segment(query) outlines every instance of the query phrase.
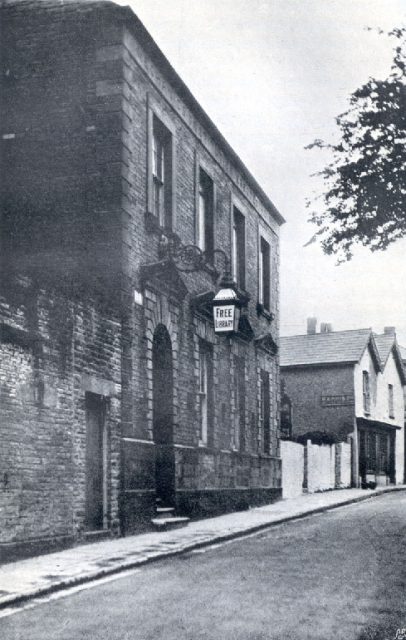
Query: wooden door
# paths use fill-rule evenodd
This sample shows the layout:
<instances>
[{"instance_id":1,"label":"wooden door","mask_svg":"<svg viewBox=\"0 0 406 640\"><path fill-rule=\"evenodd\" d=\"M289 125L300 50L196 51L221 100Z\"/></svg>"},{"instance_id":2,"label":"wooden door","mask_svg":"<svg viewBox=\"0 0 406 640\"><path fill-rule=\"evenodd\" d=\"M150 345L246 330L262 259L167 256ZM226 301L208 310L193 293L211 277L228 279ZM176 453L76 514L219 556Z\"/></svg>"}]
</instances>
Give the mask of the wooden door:
<instances>
[{"instance_id":1,"label":"wooden door","mask_svg":"<svg viewBox=\"0 0 406 640\"><path fill-rule=\"evenodd\" d=\"M90 393L86 393L86 511L85 522L87 530L91 531L103 529L106 510L105 488L106 476L105 462L106 456L105 402L103 397Z\"/></svg>"},{"instance_id":2,"label":"wooden door","mask_svg":"<svg viewBox=\"0 0 406 640\"><path fill-rule=\"evenodd\" d=\"M175 492L175 467L173 421L173 372L172 347L169 333L163 325L159 325L154 335L153 348L153 432L156 452L155 465L156 497L167 506L173 506Z\"/></svg>"}]
</instances>

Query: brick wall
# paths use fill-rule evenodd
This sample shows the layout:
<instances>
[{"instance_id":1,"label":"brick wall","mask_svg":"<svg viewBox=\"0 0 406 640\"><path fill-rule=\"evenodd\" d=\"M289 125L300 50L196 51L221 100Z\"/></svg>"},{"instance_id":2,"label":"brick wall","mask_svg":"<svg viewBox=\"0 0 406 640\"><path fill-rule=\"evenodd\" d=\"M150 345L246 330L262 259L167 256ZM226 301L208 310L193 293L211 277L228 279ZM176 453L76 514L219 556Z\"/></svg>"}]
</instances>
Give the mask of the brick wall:
<instances>
[{"instance_id":1,"label":"brick wall","mask_svg":"<svg viewBox=\"0 0 406 640\"><path fill-rule=\"evenodd\" d=\"M85 393L92 392L108 398L107 422L110 433L107 464L108 524L111 529L118 530L119 450L119 404L121 387L120 354L120 320L95 300L74 302L53 291L33 290L31 282L18 280L6 293L3 286L0 301L0 398L0 428L2 444L0 455L0 548L6 558L11 548L25 545L34 549L48 541L73 541L79 539L84 529L86 426Z\"/></svg>"},{"instance_id":2,"label":"brick wall","mask_svg":"<svg viewBox=\"0 0 406 640\"><path fill-rule=\"evenodd\" d=\"M285 383L286 393L292 401L292 431L295 436L311 431L325 431L336 435L345 440L348 434L352 433L354 426L354 386L353 367L349 366L294 368L282 368L281 375ZM346 397L340 400L340 396Z\"/></svg>"},{"instance_id":3,"label":"brick wall","mask_svg":"<svg viewBox=\"0 0 406 640\"><path fill-rule=\"evenodd\" d=\"M53 335L52 350L36 362L29 346L22 353L21 374L35 378L37 369L56 383L52 392L45 381L41 387L56 405L39 412L35 401L26 418L21 440L28 440L30 425L46 424L43 449L33 441L32 457L23 457L14 478L20 477L24 466L34 473L33 485L43 505L52 493L53 479L64 476L53 501L60 513L54 520L44 512L37 523L27 506L28 529L17 536L16 525L8 524L6 541L38 536L72 535L83 528L85 472L85 392L109 398L111 461L109 526L117 528L117 516L121 515L121 530L125 532L145 527L154 509L156 450L153 439L153 398L152 349L156 328L162 323L169 332L173 361L173 411L177 502L179 509L193 513L214 511L274 499L281 494L278 436L279 358L254 341L214 336L211 319L192 307L193 296L217 287L206 272L143 278L141 267L159 262L160 230L148 226L148 116L152 108L169 124L173 136L176 214L173 230L184 244L195 244L196 186L197 167L202 165L216 183L215 246L231 254L231 216L234 203L245 215L247 268L246 289L251 298L244 312L256 338L268 334L276 344L279 330L279 222L276 213L205 118L149 44L141 27L129 11L109 3L18 3L2 9L4 55L1 92L3 118L1 125L3 263L10 286L4 293L4 322L13 325L30 321L25 299L32 300L42 318L41 336ZM200 338L212 345L215 398L213 413L213 439L209 447L199 448L198 347ZM271 300L273 320L257 311L259 234L265 234L271 246L272 265ZM245 452L234 451L232 434L236 418L234 356L245 358ZM260 422L260 370L270 372L270 447L266 452ZM3 430L12 435L20 407L16 399L18 383L5 371L4 382L13 401ZM47 450L59 464L44 483L36 458L47 459ZM14 513L15 523L21 519L17 501L29 501L25 489L12 500L9 486L7 513ZM29 278L20 305L12 303L16 276ZM60 425L61 438L51 445L49 431L54 423ZM121 475L123 489L119 496L118 479Z\"/></svg>"},{"instance_id":4,"label":"brick wall","mask_svg":"<svg viewBox=\"0 0 406 640\"><path fill-rule=\"evenodd\" d=\"M187 293L184 299L168 298L164 287L150 282L144 292L144 324L140 324L140 332L146 332L143 340L133 341L132 363L147 363L146 376L139 387L133 379L133 417L124 450L127 472L126 481L131 489L126 495L128 528L136 526L134 515L139 511L148 515L153 498L154 477L153 448L139 440L153 440L152 375L151 356L154 332L159 324L166 326L171 336L174 359L174 405L177 499L178 507L190 513L197 512L199 503L203 512L231 507L237 503L252 502L253 497L240 498L255 488L262 488L274 497L280 492L280 467L277 432L278 373L277 358L262 352L251 343L215 337L210 320L190 310L193 295L214 289L213 281L205 273L181 274ZM157 261L159 234L146 228L145 216L148 199L148 179L146 158L148 154L148 113L152 109L171 131L176 160L176 220L173 229L184 244L195 244L196 186L197 167L202 165L216 185L215 246L231 253L231 205L236 202L246 217L247 290L252 297L248 307L248 318L257 336L270 331L276 340L278 333L279 298L278 279L279 251L278 226L270 214L241 180L223 152L208 135L194 113L181 102L177 93L162 73L162 69L149 59L131 28L126 26L121 49L112 40L98 51L98 58L123 60L123 109L124 171L129 181L122 201L125 216L128 276L136 290L143 290L139 266ZM213 444L199 449L198 356L199 338L212 344L215 388ZM258 236L260 228L266 228L272 249L272 309L276 318L271 324L256 312L258 297ZM233 451L232 433L235 410L233 354L245 357L247 450L243 456ZM262 453L263 434L259 434L259 372L261 368L268 370L271 377L271 444L269 453ZM141 463L144 469L141 482L137 469ZM145 453L141 462L138 453L140 446ZM234 501L229 495L233 490L237 496ZM142 394L143 402L136 401Z\"/></svg>"}]
</instances>

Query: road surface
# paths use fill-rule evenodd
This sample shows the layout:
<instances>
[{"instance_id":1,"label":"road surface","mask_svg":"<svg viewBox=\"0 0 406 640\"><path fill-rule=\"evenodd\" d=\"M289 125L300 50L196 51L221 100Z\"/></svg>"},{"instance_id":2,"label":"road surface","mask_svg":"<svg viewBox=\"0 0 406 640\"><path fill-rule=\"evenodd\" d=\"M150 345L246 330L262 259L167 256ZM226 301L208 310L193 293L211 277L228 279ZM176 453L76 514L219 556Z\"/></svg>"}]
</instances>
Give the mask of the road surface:
<instances>
[{"instance_id":1,"label":"road surface","mask_svg":"<svg viewBox=\"0 0 406 640\"><path fill-rule=\"evenodd\" d=\"M273 528L261 533L145 566L126 575L66 596L59 594L57 599L0 619L0 639L5 640L336 640L395 640L398 629L406 628L406 491L383 496Z\"/></svg>"}]
</instances>

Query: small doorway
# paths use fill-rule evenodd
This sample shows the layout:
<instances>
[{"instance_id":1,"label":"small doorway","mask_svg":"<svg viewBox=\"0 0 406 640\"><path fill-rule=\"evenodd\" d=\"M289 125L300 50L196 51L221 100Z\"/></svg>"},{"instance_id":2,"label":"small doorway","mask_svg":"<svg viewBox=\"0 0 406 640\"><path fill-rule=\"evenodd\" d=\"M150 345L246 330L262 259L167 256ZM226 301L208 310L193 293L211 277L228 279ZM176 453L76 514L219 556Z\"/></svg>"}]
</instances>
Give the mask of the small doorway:
<instances>
[{"instance_id":1,"label":"small doorway","mask_svg":"<svg viewBox=\"0 0 406 640\"><path fill-rule=\"evenodd\" d=\"M107 484L107 464L108 438L106 422L106 401L104 397L93 393L86 393L85 399L86 407L86 485L85 526L88 531L94 531L107 528L107 505L108 501Z\"/></svg>"},{"instance_id":2,"label":"small doorway","mask_svg":"<svg viewBox=\"0 0 406 640\"><path fill-rule=\"evenodd\" d=\"M156 450L155 471L156 493L157 498L164 506L173 506L175 493L175 467L173 421L173 363L171 339L167 330L163 325L159 325L154 333L152 358L153 362L153 434Z\"/></svg>"}]
</instances>

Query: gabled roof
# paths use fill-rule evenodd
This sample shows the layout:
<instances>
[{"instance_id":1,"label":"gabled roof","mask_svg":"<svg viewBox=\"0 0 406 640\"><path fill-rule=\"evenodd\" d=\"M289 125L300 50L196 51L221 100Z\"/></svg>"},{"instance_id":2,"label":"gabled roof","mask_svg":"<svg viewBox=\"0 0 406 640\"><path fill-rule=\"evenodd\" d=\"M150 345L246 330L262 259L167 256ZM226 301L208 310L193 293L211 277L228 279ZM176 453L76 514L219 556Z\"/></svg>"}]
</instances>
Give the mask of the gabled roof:
<instances>
[{"instance_id":1,"label":"gabled roof","mask_svg":"<svg viewBox=\"0 0 406 640\"><path fill-rule=\"evenodd\" d=\"M386 364L387 360L395 342L395 336L392 334L379 334L381 335L374 334L375 343L376 343L378 350L382 367Z\"/></svg>"},{"instance_id":2,"label":"gabled roof","mask_svg":"<svg viewBox=\"0 0 406 640\"><path fill-rule=\"evenodd\" d=\"M377 368L380 369L380 359L371 329L362 329L334 332L299 335L280 338L280 363L282 367L307 366L322 364L347 364L359 362L365 350L369 346Z\"/></svg>"},{"instance_id":3,"label":"gabled roof","mask_svg":"<svg viewBox=\"0 0 406 640\"><path fill-rule=\"evenodd\" d=\"M378 349L382 369L385 367L390 354L392 352L394 357L395 363L399 373L402 383L402 384L406 384L406 377L401 350L397 342L395 334L382 334L378 335L374 334L374 339Z\"/></svg>"}]
</instances>

